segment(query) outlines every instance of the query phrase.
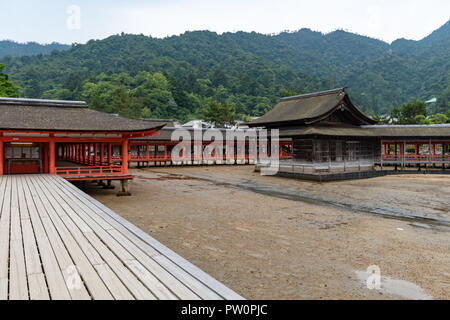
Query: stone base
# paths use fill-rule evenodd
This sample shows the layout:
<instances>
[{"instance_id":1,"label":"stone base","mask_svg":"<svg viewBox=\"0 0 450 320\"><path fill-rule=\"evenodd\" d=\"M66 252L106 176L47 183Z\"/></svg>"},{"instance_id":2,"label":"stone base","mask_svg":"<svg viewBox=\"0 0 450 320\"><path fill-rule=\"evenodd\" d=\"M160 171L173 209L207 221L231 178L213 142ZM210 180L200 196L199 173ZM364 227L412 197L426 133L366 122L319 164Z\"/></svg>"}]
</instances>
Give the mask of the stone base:
<instances>
[{"instance_id":1,"label":"stone base","mask_svg":"<svg viewBox=\"0 0 450 320\"><path fill-rule=\"evenodd\" d=\"M131 196L129 182L129 180L120 180L120 190L117 194L117 196Z\"/></svg>"}]
</instances>

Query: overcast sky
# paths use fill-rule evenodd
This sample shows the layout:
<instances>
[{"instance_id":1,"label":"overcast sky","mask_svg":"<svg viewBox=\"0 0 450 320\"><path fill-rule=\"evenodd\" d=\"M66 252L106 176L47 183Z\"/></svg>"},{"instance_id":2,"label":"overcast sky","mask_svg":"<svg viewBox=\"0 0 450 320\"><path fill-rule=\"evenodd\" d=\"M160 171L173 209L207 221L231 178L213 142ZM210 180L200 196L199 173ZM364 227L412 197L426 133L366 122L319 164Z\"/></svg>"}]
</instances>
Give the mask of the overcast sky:
<instances>
[{"instance_id":1,"label":"overcast sky","mask_svg":"<svg viewBox=\"0 0 450 320\"><path fill-rule=\"evenodd\" d=\"M297 30L303 28L308 28L326 33L338 29L343 29L383 40L389 43L398 38L403 38L419 40L448 21L450 17L450 0L265 0L150 0L146 1L130 0L126 1L112 0L13 0L2 0L0 4L0 39L10 39L21 42L32 41L47 43L55 41L65 43L83 43L91 39L101 39L120 32L149 35L157 37L180 34L188 30L209 30L221 33L227 31L256 31L262 33L277 33L284 30Z\"/></svg>"}]
</instances>

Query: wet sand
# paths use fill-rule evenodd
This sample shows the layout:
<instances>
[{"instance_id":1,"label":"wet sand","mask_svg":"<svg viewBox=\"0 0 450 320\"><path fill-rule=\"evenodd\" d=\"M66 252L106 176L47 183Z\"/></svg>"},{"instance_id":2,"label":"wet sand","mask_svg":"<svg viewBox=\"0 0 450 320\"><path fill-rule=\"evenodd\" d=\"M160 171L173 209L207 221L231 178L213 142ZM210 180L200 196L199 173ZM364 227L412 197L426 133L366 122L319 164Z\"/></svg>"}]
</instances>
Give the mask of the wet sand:
<instances>
[{"instance_id":1,"label":"wet sand","mask_svg":"<svg viewBox=\"0 0 450 320\"><path fill-rule=\"evenodd\" d=\"M253 166L215 166L211 167L185 167L138 169L131 170L136 176L131 187L132 197L116 197L115 190L87 189L90 194L173 250L248 299L392 299L423 298L450 299L450 231L446 222L450 219L450 176L424 175L391 176L371 179L325 183L308 182L276 177L265 177L253 172ZM381 272L381 289L368 290L364 278L365 270L372 265L377 265Z\"/></svg>"}]
</instances>

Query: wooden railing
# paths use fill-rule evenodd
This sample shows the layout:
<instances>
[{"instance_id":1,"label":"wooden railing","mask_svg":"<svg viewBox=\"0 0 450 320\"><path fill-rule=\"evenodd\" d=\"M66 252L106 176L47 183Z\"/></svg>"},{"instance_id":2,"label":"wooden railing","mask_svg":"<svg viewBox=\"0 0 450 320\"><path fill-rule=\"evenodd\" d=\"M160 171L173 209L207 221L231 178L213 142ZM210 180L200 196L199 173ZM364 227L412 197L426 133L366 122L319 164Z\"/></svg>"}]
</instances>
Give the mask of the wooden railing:
<instances>
[{"instance_id":1,"label":"wooden railing","mask_svg":"<svg viewBox=\"0 0 450 320\"><path fill-rule=\"evenodd\" d=\"M122 174L122 166L84 166L82 167L56 167L56 174L66 177L75 176L90 176L113 175Z\"/></svg>"},{"instance_id":2,"label":"wooden railing","mask_svg":"<svg viewBox=\"0 0 450 320\"><path fill-rule=\"evenodd\" d=\"M171 161L172 157L169 155L160 155L162 156L155 155L151 155L147 157L146 155L129 155L129 161ZM203 154L201 155L192 155L189 157L185 157L179 160L227 160L227 155L218 156L207 154ZM234 160L254 159L256 155L252 154L234 154ZM292 154L284 153L279 155L279 159L287 159L292 158ZM117 157L113 159L120 162L122 159L121 157ZM263 155L259 155L262 157Z\"/></svg>"},{"instance_id":3,"label":"wooden railing","mask_svg":"<svg viewBox=\"0 0 450 320\"><path fill-rule=\"evenodd\" d=\"M446 156L438 155L428 155L424 154L420 155L412 155L408 154L404 155L404 159L401 155L385 154L383 155L382 156L382 160L385 161L397 161L399 162L404 160L406 162L429 162L427 161L434 162L445 162L450 161L450 155L444 155Z\"/></svg>"}]
</instances>

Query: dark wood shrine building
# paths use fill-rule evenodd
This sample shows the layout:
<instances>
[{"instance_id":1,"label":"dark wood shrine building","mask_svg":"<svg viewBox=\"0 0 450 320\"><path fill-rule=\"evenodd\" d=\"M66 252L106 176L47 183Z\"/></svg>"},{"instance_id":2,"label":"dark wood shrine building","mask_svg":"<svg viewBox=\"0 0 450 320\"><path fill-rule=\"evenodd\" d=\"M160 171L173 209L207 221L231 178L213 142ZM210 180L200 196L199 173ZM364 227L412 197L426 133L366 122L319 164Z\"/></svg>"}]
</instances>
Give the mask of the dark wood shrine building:
<instances>
[{"instance_id":1,"label":"dark wood shrine building","mask_svg":"<svg viewBox=\"0 0 450 320\"><path fill-rule=\"evenodd\" d=\"M137 120L133 120L89 109L87 103L80 101L63 101L32 99L0 98L0 175L17 174L47 173L60 175L68 180L118 180L122 181L122 192L127 192L127 181L134 177L128 173L128 159L129 139L135 137L149 136L157 133L164 124ZM113 154L113 146L117 152ZM114 160L116 156L120 161Z\"/></svg>"},{"instance_id":2,"label":"dark wood shrine building","mask_svg":"<svg viewBox=\"0 0 450 320\"><path fill-rule=\"evenodd\" d=\"M248 124L252 127L264 127L268 129L279 129L280 138L291 137L293 145L293 159L280 162L280 172L284 171L309 174L324 173L334 173L354 171L373 171L375 155L379 153L380 147L380 139L376 137L368 137L360 126L375 124L374 120L364 114L355 107L344 89L340 88L333 90L285 98L280 99L277 105L265 115Z\"/></svg>"},{"instance_id":3,"label":"dark wood shrine building","mask_svg":"<svg viewBox=\"0 0 450 320\"><path fill-rule=\"evenodd\" d=\"M368 177L378 175L374 172L381 170L383 165L391 165L403 168L410 165L441 166L443 170L450 164L450 125L422 126L396 125L377 126L376 121L364 114L354 106L344 88L284 98L280 99L277 105L265 115L249 123L249 127L257 127L271 129L279 129L279 138L292 138L293 148L292 159L279 161L279 175L293 175L307 178L321 176L320 180L327 174L331 179ZM268 165L267 163L259 163L256 168Z\"/></svg>"}]
</instances>

